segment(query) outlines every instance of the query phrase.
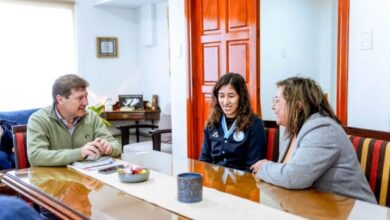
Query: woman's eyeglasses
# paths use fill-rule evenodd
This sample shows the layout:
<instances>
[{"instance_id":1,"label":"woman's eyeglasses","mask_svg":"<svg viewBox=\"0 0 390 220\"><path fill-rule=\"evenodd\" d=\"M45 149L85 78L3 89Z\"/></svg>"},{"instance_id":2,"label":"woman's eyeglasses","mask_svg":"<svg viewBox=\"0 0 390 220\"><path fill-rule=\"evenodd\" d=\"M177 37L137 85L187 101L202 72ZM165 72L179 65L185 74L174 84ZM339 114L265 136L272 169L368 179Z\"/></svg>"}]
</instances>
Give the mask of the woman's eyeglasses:
<instances>
[{"instance_id":1,"label":"woman's eyeglasses","mask_svg":"<svg viewBox=\"0 0 390 220\"><path fill-rule=\"evenodd\" d=\"M280 102L280 98L276 96L272 97L272 103L274 104L278 104Z\"/></svg>"}]
</instances>

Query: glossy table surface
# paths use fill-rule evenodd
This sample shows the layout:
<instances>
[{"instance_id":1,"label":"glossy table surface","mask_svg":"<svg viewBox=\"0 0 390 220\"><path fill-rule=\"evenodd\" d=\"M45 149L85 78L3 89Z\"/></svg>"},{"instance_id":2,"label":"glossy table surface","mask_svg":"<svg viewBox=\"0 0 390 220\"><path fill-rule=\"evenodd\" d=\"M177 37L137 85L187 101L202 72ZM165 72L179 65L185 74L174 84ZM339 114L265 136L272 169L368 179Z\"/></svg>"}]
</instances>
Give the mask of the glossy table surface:
<instances>
[{"instance_id":1,"label":"glossy table surface","mask_svg":"<svg viewBox=\"0 0 390 220\"><path fill-rule=\"evenodd\" d=\"M300 190L289 190L266 183L262 181L257 181L252 174L199 161L186 158L177 157L165 153L153 151L153 152L133 154L123 154L122 159L126 161L131 161L161 172L176 175L183 172L194 172L201 173L204 177L204 186L212 188L271 207L306 218L315 219L390 219L390 210L389 208L364 202L342 196L326 193L316 191L312 189Z\"/></svg>"},{"instance_id":2,"label":"glossy table surface","mask_svg":"<svg viewBox=\"0 0 390 220\"><path fill-rule=\"evenodd\" d=\"M314 190L288 190L262 182L256 181L252 174L181 157L175 157L170 154L152 151L152 152L133 154L123 154L122 159L151 169L160 172L172 175L176 175L183 172L198 172L204 176L204 185L208 187L287 212L311 219L390 219L390 213L388 208L336 195L318 192ZM125 193L117 189L65 167L36 167L27 169L11 171L4 175L3 182L40 205L52 211L63 218L81 219L186 219L186 218Z\"/></svg>"},{"instance_id":3,"label":"glossy table surface","mask_svg":"<svg viewBox=\"0 0 390 220\"><path fill-rule=\"evenodd\" d=\"M87 176L83 175L72 169L63 167L59 168L49 168L37 167L27 169L8 172L4 177L5 184L9 186L39 205L49 210L54 213L62 219L168 219L187 219L159 207L127 194Z\"/></svg>"}]
</instances>

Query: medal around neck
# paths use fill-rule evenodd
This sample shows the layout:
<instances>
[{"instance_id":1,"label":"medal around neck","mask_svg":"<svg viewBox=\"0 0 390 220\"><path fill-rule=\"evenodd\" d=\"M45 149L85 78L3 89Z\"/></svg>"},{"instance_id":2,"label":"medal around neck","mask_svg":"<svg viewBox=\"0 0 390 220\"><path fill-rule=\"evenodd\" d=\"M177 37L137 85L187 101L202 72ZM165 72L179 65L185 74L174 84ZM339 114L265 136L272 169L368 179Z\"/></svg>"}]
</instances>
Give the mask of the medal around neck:
<instances>
[{"instance_id":1,"label":"medal around neck","mask_svg":"<svg viewBox=\"0 0 390 220\"><path fill-rule=\"evenodd\" d=\"M244 132L240 131L237 132L237 130L233 135L233 139L236 141L242 141L243 140L245 136Z\"/></svg>"}]
</instances>

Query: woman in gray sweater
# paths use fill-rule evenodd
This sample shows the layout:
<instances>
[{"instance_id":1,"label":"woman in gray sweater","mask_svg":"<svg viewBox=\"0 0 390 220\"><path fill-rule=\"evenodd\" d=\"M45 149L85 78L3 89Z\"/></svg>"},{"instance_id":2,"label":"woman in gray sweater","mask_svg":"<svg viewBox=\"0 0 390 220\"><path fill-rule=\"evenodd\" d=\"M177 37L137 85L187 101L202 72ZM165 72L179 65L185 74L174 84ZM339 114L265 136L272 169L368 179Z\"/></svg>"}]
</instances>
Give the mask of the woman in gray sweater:
<instances>
[{"instance_id":1,"label":"woman in gray sweater","mask_svg":"<svg viewBox=\"0 0 390 220\"><path fill-rule=\"evenodd\" d=\"M283 136L282 134L279 151L280 153L278 162L274 162L266 160L261 160L254 164L251 168L256 177L272 184L291 189L302 189L312 187L320 191L333 193L373 203L377 203L373 193L370 188L367 181L360 168L360 165L355 152L351 143L335 115L322 90L315 81L307 78L293 77L277 82L277 94L274 98L272 108L276 115L276 122L280 125L285 127Z\"/></svg>"}]
</instances>

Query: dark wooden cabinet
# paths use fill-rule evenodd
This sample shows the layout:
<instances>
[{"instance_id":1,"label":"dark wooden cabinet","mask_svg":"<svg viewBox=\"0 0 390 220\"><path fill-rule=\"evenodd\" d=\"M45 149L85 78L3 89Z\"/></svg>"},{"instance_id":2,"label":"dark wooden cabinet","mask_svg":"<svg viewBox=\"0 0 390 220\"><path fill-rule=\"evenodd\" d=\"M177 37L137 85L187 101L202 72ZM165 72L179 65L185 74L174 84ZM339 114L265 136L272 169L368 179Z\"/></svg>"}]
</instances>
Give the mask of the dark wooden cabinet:
<instances>
[{"instance_id":1,"label":"dark wooden cabinet","mask_svg":"<svg viewBox=\"0 0 390 220\"><path fill-rule=\"evenodd\" d=\"M119 121L123 120L136 121L148 120L152 121L152 125L153 124L155 120L159 120L160 118L160 110L136 110L134 111L119 111L103 112L101 116L102 117L109 121Z\"/></svg>"}]
</instances>

